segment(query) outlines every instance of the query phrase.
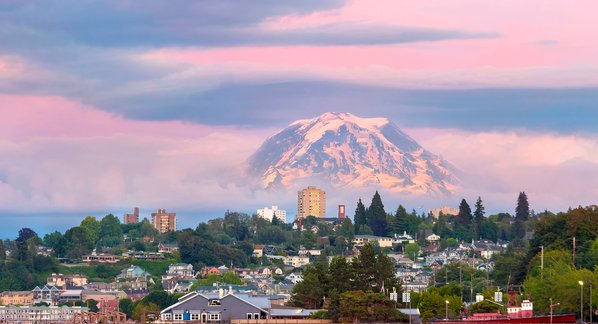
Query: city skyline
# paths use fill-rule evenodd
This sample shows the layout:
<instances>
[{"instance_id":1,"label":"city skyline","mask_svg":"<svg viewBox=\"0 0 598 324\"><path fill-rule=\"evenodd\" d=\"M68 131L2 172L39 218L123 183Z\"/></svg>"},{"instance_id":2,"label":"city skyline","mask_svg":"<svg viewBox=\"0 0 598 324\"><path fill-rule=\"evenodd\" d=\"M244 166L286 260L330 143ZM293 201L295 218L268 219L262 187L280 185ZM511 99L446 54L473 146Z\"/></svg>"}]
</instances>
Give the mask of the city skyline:
<instances>
[{"instance_id":1,"label":"city skyline","mask_svg":"<svg viewBox=\"0 0 598 324\"><path fill-rule=\"evenodd\" d=\"M379 1L375 6L364 0L245 3L241 1L199 2L185 1L74 3L59 1L5 2L0 7L0 38L0 221L9 224L0 237L14 237L17 229L31 223L46 231L67 228L89 214L100 216L111 212L120 218L138 205L144 218L148 211L163 208L176 212L181 229L224 214L227 209L248 212L275 204L295 215L296 193L307 184L297 184L280 193L253 189L242 168L264 140L296 120L311 118L330 111L347 112L363 117L387 117L421 145L464 170L463 185L453 197L434 199L396 195L374 187L348 191L324 186L330 206L345 204L351 218L358 197L369 203L375 189L379 189L388 211L394 211L399 203L420 210L456 205L464 197L471 204L481 195L488 212L513 212L518 192L527 192L533 210L563 211L572 206L596 204L598 167L598 45L591 41L598 26L593 14L598 8L594 1L580 1L574 6L564 1L505 1L485 3L474 1Z\"/></svg>"}]
</instances>

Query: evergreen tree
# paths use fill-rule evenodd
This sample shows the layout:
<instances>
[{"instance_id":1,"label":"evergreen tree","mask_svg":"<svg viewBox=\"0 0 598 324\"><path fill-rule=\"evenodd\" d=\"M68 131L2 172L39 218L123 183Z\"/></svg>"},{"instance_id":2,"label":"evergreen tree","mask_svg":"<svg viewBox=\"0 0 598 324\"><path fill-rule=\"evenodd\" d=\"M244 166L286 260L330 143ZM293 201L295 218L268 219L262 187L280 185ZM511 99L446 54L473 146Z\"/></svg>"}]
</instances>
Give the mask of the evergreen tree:
<instances>
[{"instance_id":1,"label":"evergreen tree","mask_svg":"<svg viewBox=\"0 0 598 324\"><path fill-rule=\"evenodd\" d=\"M478 197L478 198L475 205L474 218L474 231L476 234L476 239L480 237L482 234L482 230L483 224L485 219L484 218L485 208L482 203L481 197Z\"/></svg>"},{"instance_id":2,"label":"evergreen tree","mask_svg":"<svg viewBox=\"0 0 598 324\"><path fill-rule=\"evenodd\" d=\"M464 198L462 200L459 206L459 213L457 216L457 222L461 225L467 226L471 225L472 221L472 214L471 209L469 205Z\"/></svg>"},{"instance_id":3,"label":"evergreen tree","mask_svg":"<svg viewBox=\"0 0 598 324\"><path fill-rule=\"evenodd\" d=\"M387 220L386 216L388 216L384 210L384 206L377 190L373 196L371 204L368 210L370 217L369 221L369 225L375 235L380 236L386 236L388 228Z\"/></svg>"},{"instance_id":4,"label":"evergreen tree","mask_svg":"<svg viewBox=\"0 0 598 324\"><path fill-rule=\"evenodd\" d=\"M0 269L1 269L3 264L6 259L6 250L4 244L2 240L0 240Z\"/></svg>"},{"instance_id":5,"label":"evergreen tree","mask_svg":"<svg viewBox=\"0 0 598 324\"><path fill-rule=\"evenodd\" d=\"M123 235L119 220L114 215L110 214L101 219L99 229L98 235L100 243L104 246L108 246L110 247L120 245L123 241ZM93 241L93 235L88 231L91 240Z\"/></svg>"},{"instance_id":6,"label":"evergreen tree","mask_svg":"<svg viewBox=\"0 0 598 324\"><path fill-rule=\"evenodd\" d=\"M408 218L409 216L405 208L401 205L399 205L395 214L393 227L394 233L401 234L405 231L409 231L409 222Z\"/></svg>"},{"instance_id":7,"label":"evergreen tree","mask_svg":"<svg viewBox=\"0 0 598 324\"><path fill-rule=\"evenodd\" d=\"M355 230L355 234L358 234L358 232L361 226L366 225L366 213L364 204L362 202L360 197L355 212L354 219L355 227L354 225Z\"/></svg>"},{"instance_id":8,"label":"evergreen tree","mask_svg":"<svg viewBox=\"0 0 598 324\"><path fill-rule=\"evenodd\" d=\"M344 257L336 256L331 260L329 268L330 275L331 281L331 286L338 291L336 292L340 294L340 293L351 290L353 287L353 282L355 277L353 269L350 263Z\"/></svg>"},{"instance_id":9,"label":"evergreen tree","mask_svg":"<svg viewBox=\"0 0 598 324\"><path fill-rule=\"evenodd\" d=\"M355 289L364 291L371 290L375 286L376 280L376 256L375 252L373 248L370 244L365 244L361 250L361 254L356 258L354 258L352 264L354 269L355 275Z\"/></svg>"},{"instance_id":10,"label":"evergreen tree","mask_svg":"<svg viewBox=\"0 0 598 324\"><path fill-rule=\"evenodd\" d=\"M516 210L516 217L515 215L516 220L523 221L527 221L529 217L530 213L529 205L527 196L525 192L520 192L518 198Z\"/></svg>"}]
</instances>

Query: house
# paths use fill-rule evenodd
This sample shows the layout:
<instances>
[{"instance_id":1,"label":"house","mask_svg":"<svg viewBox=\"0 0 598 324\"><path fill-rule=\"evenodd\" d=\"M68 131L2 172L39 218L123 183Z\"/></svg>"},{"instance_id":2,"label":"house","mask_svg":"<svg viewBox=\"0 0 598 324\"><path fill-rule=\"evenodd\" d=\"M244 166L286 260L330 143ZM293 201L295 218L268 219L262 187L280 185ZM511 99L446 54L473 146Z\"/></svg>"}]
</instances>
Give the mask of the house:
<instances>
[{"instance_id":1,"label":"house","mask_svg":"<svg viewBox=\"0 0 598 324\"><path fill-rule=\"evenodd\" d=\"M264 251L265 245L254 245L253 249L253 253L252 256L258 258L260 258L264 255Z\"/></svg>"},{"instance_id":2,"label":"house","mask_svg":"<svg viewBox=\"0 0 598 324\"><path fill-rule=\"evenodd\" d=\"M298 255L303 256L320 256L321 254L321 250L317 249L306 249L305 247L301 246L298 252Z\"/></svg>"},{"instance_id":3,"label":"house","mask_svg":"<svg viewBox=\"0 0 598 324\"><path fill-rule=\"evenodd\" d=\"M131 265L129 268L123 269L119 275L116 276L117 280L119 279L123 279L127 280L129 279L146 278L151 275L150 274L140 267L136 265Z\"/></svg>"},{"instance_id":4,"label":"house","mask_svg":"<svg viewBox=\"0 0 598 324\"><path fill-rule=\"evenodd\" d=\"M433 233L430 235L426 236L426 241L430 244L436 244L440 241L441 237L438 235Z\"/></svg>"},{"instance_id":5,"label":"house","mask_svg":"<svg viewBox=\"0 0 598 324\"><path fill-rule=\"evenodd\" d=\"M134 302L138 301L142 299L149 294L149 290L145 289L131 289L127 290L124 290L124 291L130 299Z\"/></svg>"},{"instance_id":6,"label":"house","mask_svg":"<svg viewBox=\"0 0 598 324\"><path fill-rule=\"evenodd\" d=\"M81 300L85 302L88 300L92 299L97 301L106 300L113 300L117 299L118 292L103 292L92 290L83 290L81 294Z\"/></svg>"},{"instance_id":7,"label":"house","mask_svg":"<svg viewBox=\"0 0 598 324\"><path fill-rule=\"evenodd\" d=\"M43 246L36 246L36 253L37 255L46 256L50 256L54 255L54 250L51 248Z\"/></svg>"},{"instance_id":8,"label":"house","mask_svg":"<svg viewBox=\"0 0 598 324\"><path fill-rule=\"evenodd\" d=\"M66 323L72 320L74 315L78 313L88 312L90 310L86 307L81 307L77 306L73 307L64 306L60 307L54 306L0 306L0 323Z\"/></svg>"},{"instance_id":9,"label":"house","mask_svg":"<svg viewBox=\"0 0 598 324\"><path fill-rule=\"evenodd\" d=\"M200 272L201 277L205 277L209 275L219 275L220 273L217 267L203 267Z\"/></svg>"},{"instance_id":10,"label":"house","mask_svg":"<svg viewBox=\"0 0 598 324\"><path fill-rule=\"evenodd\" d=\"M174 251L178 251L179 249L178 245L175 243L164 243L160 242L158 246L158 252L163 253L173 253Z\"/></svg>"},{"instance_id":11,"label":"house","mask_svg":"<svg viewBox=\"0 0 598 324\"><path fill-rule=\"evenodd\" d=\"M65 290L61 291L58 297L58 303L73 303L78 301L82 301L82 297L83 289L73 289L69 290Z\"/></svg>"},{"instance_id":12,"label":"house","mask_svg":"<svg viewBox=\"0 0 598 324\"><path fill-rule=\"evenodd\" d=\"M416 242L415 241L412 236L406 233L406 231L404 231L404 232L402 235L394 234L394 242L392 243L399 244L405 244L403 245L409 244L413 244Z\"/></svg>"},{"instance_id":13,"label":"house","mask_svg":"<svg viewBox=\"0 0 598 324\"><path fill-rule=\"evenodd\" d=\"M29 305L33 305L34 293L31 291L5 291L0 294L0 305L22 305L24 306Z\"/></svg>"},{"instance_id":14,"label":"house","mask_svg":"<svg viewBox=\"0 0 598 324\"><path fill-rule=\"evenodd\" d=\"M122 253L122 256L126 258L134 258L138 260L148 260L153 261L162 260L165 258L163 253L161 252L154 252L136 251L132 251L130 250Z\"/></svg>"},{"instance_id":15,"label":"house","mask_svg":"<svg viewBox=\"0 0 598 324\"><path fill-rule=\"evenodd\" d=\"M86 285L88 282L88 277L86 276L77 274L73 275L67 275L52 273L47 279L47 285L52 286L63 287L65 290L69 287L78 287Z\"/></svg>"},{"instance_id":16,"label":"house","mask_svg":"<svg viewBox=\"0 0 598 324\"><path fill-rule=\"evenodd\" d=\"M292 284L296 284L299 282L303 280L303 276L301 274L295 273L291 273L285 277L285 280L289 280L287 281L294 283Z\"/></svg>"},{"instance_id":17,"label":"house","mask_svg":"<svg viewBox=\"0 0 598 324\"><path fill-rule=\"evenodd\" d=\"M309 264L309 257L305 256L286 256L288 257L284 257L283 261L285 265L289 265L295 267L293 268L298 268L306 265Z\"/></svg>"},{"instance_id":18,"label":"house","mask_svg":"<svg viewBox=\"0 0 598 324\"><path fill-rule=\"evenodd\" d=\"M393 238L376 236L372 235L355 235L353 241L352 241L355 246L364 246L365 244L377 242L379 246L383 248L388 247L392 247L393 242Z\"/></svg>"},{"instance_id":19,"label":"house","mask_svg":"<svg viewBox=\"0 0 598 324\"><path fill-rule=\"evenodd\" d=\"M89 255L85 255L82 257L82 261L86 263L100 263L113 264L117 263L121 260L118 256L106 253L98 253L97 254L95 250Z\"/></svg>"},{"instance_id":20,"label":"house","mask_svg":"<svg viewBox=\"0 0 598 324\"><path fill-rule=\"evenodd\" d=\"M52 286L45 285L41 288L37 286L32 290L33 294L33 304L41 303L45 303L49 305L55 305L58 299L59 293L60 295L60 290L56 286Z\"/></svg>"},{"instance_id":21,"label":"house","mask_svg":"<svg viewBox=\"0 0 598 324\"><path fill-rule=\"evenodd\" d=\"M248 294L235 294L231 287L225 295L224 289L220 289L217 294L211 293L206 293L192 292L180 298L177 303L163 310L160 314L160 320L177 323L183 323L183 321L198 321L204 323L229 322L233 320L260 320L274 318L287 318L283 312L279 312L272 307L272 303L268 296L252 296ZM287 309L284 313L291 312L303 312L308 316L316 310Z\"/></svg>"},{"instance_id":22,"label":"house","mask_svg":"<svg viewBox=\"0 0 598 324\"><path fill-rule=\"evenodd\" d=\"M273 255L277 253L278 251L278 249L274 246L265 246L263 249L263 254L268 255Z\"/></svg>"},{"instance_id":23,"label":"house","mask_svg":"<svg viewBox=\"0 0 598 324\"><path fill-rule=\"evenodd\" d=\"M225 273L230 272L230 269L224 265L221 266L217 268L219 272L220 275L224 275Z\"/></svg>"},{"instance_id":24,"label":"house","mask_svg":"<svg viewBox=\"0 0 598 324\"><path fill-rule=\"evenodd\" d=\"M166 275L182 277L189 277L193 278L195 277L195 273L192 265L191 264L181 263L177 263L173 264L170 264L168 269Z\"/></svg>"}]
</instances>

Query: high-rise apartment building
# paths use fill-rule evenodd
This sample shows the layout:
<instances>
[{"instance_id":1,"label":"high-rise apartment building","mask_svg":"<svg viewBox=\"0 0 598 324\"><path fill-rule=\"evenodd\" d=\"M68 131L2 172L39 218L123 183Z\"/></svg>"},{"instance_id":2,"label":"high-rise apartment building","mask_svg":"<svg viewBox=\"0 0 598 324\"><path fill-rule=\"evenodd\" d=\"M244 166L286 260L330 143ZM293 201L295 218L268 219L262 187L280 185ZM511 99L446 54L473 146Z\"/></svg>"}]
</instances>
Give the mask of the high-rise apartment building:
<instances>
[{"instance_id":1,"label":"high-rise apartment building","mask_svg":"<svg viewBox=\"0 0 598 324\"><path fill-rule=\"evenodd\" d=\"M302 218L309 216L313 216L322 218L326 216L326 196L324 191L313 186L308 186L308 188L298 191L298 204L297 219Z\"/></svg>"},{"instance_id":2,"label":"high-rise apartment building","mask_svg":"<svg viewBox=\"0 0 598 324\"><path fill-rule=\"evenodd\" d=\"M170 231L176 231L176 213L167 213L165 209L158 209L156 213L152 213L152 225L157 229L159 233L164 233Z\"/></svg>"},{"instance_id":3,"label":"high-rise apartment building","mask_svg":"<svg viewBox=\"0 0 598 324\"><path fill-rule=\"evenodd\" d=\"M139 222L139 208L137 207L134 208L134 213L132 214L127 214L129 213L124 214L124 224L134 224Z\"/></svg>"},{"instance_id":4,"label":"high-rise apartment building","mask_svg":"<svg viewBox=\"0 0 598 324\"><path fill-rule=\"evenodd\" d=\"M268 208L266 207L262 209L258 209L257 211L257 215L262 218L266 219L271 222L273 218L274 217L275 217L283 223L286 223L286 210L282 209L279 209L278 206L272 206L272 208Z\"/></svg>"}]
</instances>

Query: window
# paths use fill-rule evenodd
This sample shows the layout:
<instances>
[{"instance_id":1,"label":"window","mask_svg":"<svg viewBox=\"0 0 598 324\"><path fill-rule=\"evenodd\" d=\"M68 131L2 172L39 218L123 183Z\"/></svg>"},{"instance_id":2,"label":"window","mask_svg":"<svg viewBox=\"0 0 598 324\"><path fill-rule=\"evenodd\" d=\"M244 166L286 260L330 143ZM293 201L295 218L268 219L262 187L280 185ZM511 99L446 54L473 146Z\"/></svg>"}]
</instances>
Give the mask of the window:
<instances>
[{"instance_id":1,"label":"window","mask_svg":"<svg viewBox=\"0 0 598 324\"><path fill-rule=\"evenodd\" d=\"M259 315L261 314L257 313L254 313L253 316L254 314L254 319L259 319Z\"/></svg>"},{"instance_id":2,"label":"window","mask_svg":"<svg viewBox=\"0 0 598 324\"><path fill-rule=\"evenodd\" d=\"M208 320L211 321L219 321L220 319L220 313L211 313L209 314L208 315Z\"/></svg>"},{"instance_id":3,"label":"window","mask_svg":"<svg viewBox=\"0 0 598 324\"><path fill-rule=\"evenodd\" d=\"M247 314L247 318L245 318L249 320L252 319L252 313L247 313L246 316Z\"/></svg>"},{"instance_id":4,"label":"window","mask_svg":"<svg viewBox=\"0 0 598 324\"><path fill-rule=\"evenodd\" d=\"M221 304L220 300L218 299L210 299L208 303L209 306L220 306Z\"/></svg>"},{"instance_id":5,"label":"window","mask_svg":"<svg viewBox=\"0 0 598 324\"><path fill-rule=\"evenodd\" d=\"M174 320L183 320L183 314L173 314L174 318Z\"/></svg>"}]
</instances>

